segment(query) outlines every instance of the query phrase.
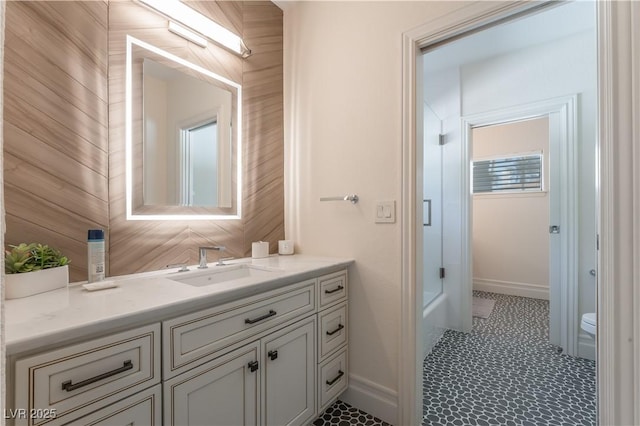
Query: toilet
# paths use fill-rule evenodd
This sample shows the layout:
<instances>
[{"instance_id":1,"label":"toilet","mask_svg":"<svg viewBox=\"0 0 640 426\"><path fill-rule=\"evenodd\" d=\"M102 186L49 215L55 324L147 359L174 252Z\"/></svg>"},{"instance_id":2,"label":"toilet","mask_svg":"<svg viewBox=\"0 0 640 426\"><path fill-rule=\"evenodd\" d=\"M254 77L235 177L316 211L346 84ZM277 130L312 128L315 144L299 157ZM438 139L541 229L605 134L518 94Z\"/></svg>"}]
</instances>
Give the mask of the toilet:
<instances>
[{"instance_id":1,"label":"toilet","mask_svg":"<svg viewBox=\"0 0 640 426\"><path fill-rule=\"evenodd\" d=\"M585 331L590 337L595 339L596 333L596 313L586 313L582 315L581 329Z\"/></svg>"}]
</instances>

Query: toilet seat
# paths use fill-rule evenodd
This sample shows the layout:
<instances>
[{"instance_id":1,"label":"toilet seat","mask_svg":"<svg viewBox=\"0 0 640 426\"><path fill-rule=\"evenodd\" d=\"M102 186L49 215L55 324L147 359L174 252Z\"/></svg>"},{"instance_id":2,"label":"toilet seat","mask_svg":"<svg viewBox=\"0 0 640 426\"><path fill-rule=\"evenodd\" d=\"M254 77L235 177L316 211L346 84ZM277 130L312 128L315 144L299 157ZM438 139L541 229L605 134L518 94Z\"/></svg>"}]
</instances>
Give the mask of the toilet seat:
<instances>
[{"instance_id":1,"label":"toilet seat","mask_svg":"<svg viewBox=\"0 0 640 426\"><path fill-rule=\"evenodd\" d=\"M597 328L596 325L596 313L585 313L582 317L581 326L582 330L595 337Z\"/></svg>"}]
</instances>

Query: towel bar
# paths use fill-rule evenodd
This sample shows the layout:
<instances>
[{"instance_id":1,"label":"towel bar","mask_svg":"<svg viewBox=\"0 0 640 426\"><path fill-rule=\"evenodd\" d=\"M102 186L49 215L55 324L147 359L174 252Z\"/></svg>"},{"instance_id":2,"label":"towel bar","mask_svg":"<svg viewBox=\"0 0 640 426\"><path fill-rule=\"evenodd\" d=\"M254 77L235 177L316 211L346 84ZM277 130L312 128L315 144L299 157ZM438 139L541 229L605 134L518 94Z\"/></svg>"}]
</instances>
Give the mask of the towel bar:
<instances>
[{"instance_id":1,"label":"towel bar","mask_svg":"<svg viewBox=\"0 0 640 426\"><path fill-rule=\"evenodd\" d=\"M349 201L353 204L356 204L359 200L359 199L358 195L353 194L351 195L342 196L330 197L321 197L320 200L321 202L326 201Z\"/></svg>"}]
</instances>

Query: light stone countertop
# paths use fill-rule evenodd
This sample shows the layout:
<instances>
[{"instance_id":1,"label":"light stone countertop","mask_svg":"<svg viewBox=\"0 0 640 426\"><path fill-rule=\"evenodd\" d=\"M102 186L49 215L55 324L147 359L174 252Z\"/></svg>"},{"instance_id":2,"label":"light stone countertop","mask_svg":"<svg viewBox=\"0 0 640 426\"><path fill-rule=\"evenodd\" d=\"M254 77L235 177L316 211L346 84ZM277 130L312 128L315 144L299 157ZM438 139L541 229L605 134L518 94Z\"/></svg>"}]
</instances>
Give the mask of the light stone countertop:
<instances>
[{"instance_id":1,"label":"light stone countertop","mask_svg":"<svg viewBox=\"0 0 640 426\"><path fill-rule=\"evenodd\" d=\"M257 294L345 268L353 263L353 259L319 257L304 255L280 256L274 255L263 259L239 259L226 262L230 265L249 264L273 270L265 277L248 277L206 286L198 287L171 280L204 273L193 265L190 272L176 272L178 268L109 278L118 282L118 287L90 292L84 289L80 283L74 283L65 288L24 298L5 301L5 323L6 355L12 355L33 351L85 338L91 338L139 325L173 317ZM216 267L215 262L209 264L209 272L221 271L224 267Z\"/></svg>"}]
</instances>

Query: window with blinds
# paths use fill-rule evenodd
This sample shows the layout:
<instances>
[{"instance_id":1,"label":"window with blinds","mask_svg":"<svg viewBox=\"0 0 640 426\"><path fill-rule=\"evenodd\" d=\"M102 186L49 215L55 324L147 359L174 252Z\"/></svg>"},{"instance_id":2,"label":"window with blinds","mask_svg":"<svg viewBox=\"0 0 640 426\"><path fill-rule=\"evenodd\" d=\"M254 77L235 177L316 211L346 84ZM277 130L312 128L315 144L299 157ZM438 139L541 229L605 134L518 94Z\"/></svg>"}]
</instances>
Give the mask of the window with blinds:
<instances>
[{"instance_id":1,"label":"window with blinds","mask_svg":"<svg viewBox=\"0 0 640 426\"><path fill-rule=\"evenodd\" d=\"M528 191L542 191L542 154L533 154L531 155L523 155L477 161L473 161L473 193L479 193L511 192Z\"/></svg>"}]
</instances>

